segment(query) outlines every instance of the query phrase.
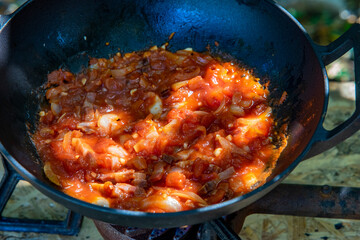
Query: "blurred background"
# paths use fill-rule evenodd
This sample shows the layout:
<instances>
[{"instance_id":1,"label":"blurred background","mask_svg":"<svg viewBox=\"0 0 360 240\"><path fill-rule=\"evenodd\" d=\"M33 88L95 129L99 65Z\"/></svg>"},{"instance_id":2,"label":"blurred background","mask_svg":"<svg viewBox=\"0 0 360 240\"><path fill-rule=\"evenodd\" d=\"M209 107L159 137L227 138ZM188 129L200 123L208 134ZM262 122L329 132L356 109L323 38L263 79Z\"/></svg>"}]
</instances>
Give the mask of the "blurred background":
<instances>
[{"instance_id":1,"label":"blurred background","mask_svg":"<svg viewBox=\"0 0 360 240\"><path fill-rule=\"evenodd\" d=\"M326 45L333 41L343 33L354 23L360 23L360 0L277 0L276 2L278 3L290 12L305 28L315 43ZM353 72L347 61L351 57L351 53L343 58L341 62L330 66L328 73L331 80L348 81L353 79ZM0 14L8 15L15 11L19 7L27 0L0 0Z\"/></svg>"},{"instance_id":2,"label":"blurred background","mask_svg":"<svg viewBox=\"0 0 360 240\"><path fill-rule=\"evenodd\" d=\"M248 217L240 234L243 239L255 240L260 239L321 239L325 240L338 239L360 239L360 221L337 219L324 219L292 216L264 215L256 214ZM326 45L338 38L354 23L360 23L360 0L277 0L276 2L282 6L301 23L315 43L322 45ZM288 183L360 187L360 133L356 133L350 138L331 149L309 160L302 162L284 182ZM351 50L342 57L326 67L330 82L330 101L324 125L327 129L333 128L351 116L355 109L353 52ZM34 218L42 219L44 217L54 219L63 217L66 213L66 209L37 192L33 187L24 181L20 181L2 215L11 217ZM71 237L57 236L47 234L0 232L0 239L101 239L91 220L85 218L80 233L76 236ZM10 14L27 0L0 0L0 14Z\"/></svg>"},{"instance_id":3,"label":"blurred background","mask_svg":"<svg viewBox=\"0 0 360 240\"><path fill-rule=\"evenodd\" d=\"M279 0L277 2L289 11L305 28L315 43L322 45L326 45L338 38L342 34L354 23L360 23L360 0ZM344 56L341 60L334 64L328 66L328 72L330 80L345 81L353 80L354 74L352 62L348 60L352 58L351 52Z\"/></svg>"}]
</instances>

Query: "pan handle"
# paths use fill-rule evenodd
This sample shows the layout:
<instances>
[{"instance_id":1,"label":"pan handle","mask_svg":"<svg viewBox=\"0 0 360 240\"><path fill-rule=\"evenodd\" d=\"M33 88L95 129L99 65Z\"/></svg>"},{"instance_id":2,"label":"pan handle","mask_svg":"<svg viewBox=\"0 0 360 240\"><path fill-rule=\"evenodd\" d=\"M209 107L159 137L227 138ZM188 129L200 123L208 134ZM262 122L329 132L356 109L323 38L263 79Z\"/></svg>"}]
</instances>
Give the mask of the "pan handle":
<instances>
[{"instance_id":1,"label":"pan handle","mask_svg":"<svg viewBox=\"0 0 360 240\"><path fill-rule=\"evenodd\" d=\"M360 24L354 24L349 30L333 42L326 46L316 46L317 51L321 56L324 64L327 65L339 58L352 48L353 48L354 52L355 80L355 102L356 106L355 111L350 118L332 130L327 130L320 124L316 133L317 138L314 141L310 150L307 154L305 158L309 158L327 150L333 147L342 141L343 141L360 129Z\"/></svg>"}]
</instances>

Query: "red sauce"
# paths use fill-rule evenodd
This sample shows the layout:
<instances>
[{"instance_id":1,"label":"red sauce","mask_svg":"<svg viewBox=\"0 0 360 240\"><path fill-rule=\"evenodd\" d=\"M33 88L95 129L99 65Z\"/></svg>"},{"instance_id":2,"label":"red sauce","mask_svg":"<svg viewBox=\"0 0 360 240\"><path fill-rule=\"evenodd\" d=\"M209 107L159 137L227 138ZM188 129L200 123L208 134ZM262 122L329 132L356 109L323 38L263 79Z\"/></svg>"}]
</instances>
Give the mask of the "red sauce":
<instances>
[{"instance_id":1,"label":"red sauce","mask_svg":"<svg viewBox=\"0 0 360 240\"><path fill-rule=\"evenodd\" d=\"M261 185L270 174L282 149L275 147L272 140L274 132L274 121L268 97L270 91L247 69L241 68L230 62L222 62L210 55L184 50L173 53L163 49L152 48L148 51L129 53L122 56L118 53L111 59L91 59L89 68L77 75L62 69L54 71L48 75L46 98L49 104L41 108L37 132L33 135L33 140L44 164L44 170L47 177L67 194L85 201L109 207L139 211L158 212L167 212L187 210L221 202L246 193Z\"/></svg>"}]
</instances>

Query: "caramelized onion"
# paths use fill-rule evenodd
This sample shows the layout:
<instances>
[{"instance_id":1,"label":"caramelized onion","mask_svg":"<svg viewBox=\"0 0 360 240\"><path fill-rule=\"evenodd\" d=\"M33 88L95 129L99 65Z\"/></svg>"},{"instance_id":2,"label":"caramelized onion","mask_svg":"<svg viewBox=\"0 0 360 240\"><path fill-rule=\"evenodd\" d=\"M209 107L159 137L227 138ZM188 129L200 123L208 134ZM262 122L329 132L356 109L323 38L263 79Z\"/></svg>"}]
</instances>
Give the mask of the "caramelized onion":
<instances>
[{"instance_id":1,"label":"caramelized onion","mask_svg":"<svg viewBox=\"0 0 360 240\"><path fill-rule=\"evenodd\" d=\"M128 155L127 151L120 146L118 145L112 145L114 146L109 146L107 149L108 152L112 154L121 158L126 158Z\"/></svg>"},{"instance_id":2,"label":"caramelized onion","mask_svg":"<svg viewBox=\"0 0 360 240\"><path fill-rule=\"evenodd\" d=\"M181 72L176 73L174 76L175 79L182 80L187 80L197 76L200 72L200 68L198 67L191 67L187 68Z\"/></svg>"},{"instance_id":3,"label":"caramelized onion","mask_svg":"<svg viewBox=\"0 0 360 240\"><path fill-rule=\"evenodd\" d=\"M48 162L46 162L44 166L44 172L47 178L53 183L59 186L60 186L60 183L58 175L57 175L53 172L51 168L51 164Z\"/></svg>"},{"instance_id":4,"label":"caramelized onion","mask_svg":"<svg viewBox=\"0 0 360 240\"><path fill-rule=\"evenodd\" d=\"M220 180L224 180L230 178L235 172L235 171L234 167L230 167L228 168L222 172L219 173L218 176Z\"/></svg>"},{"instance_id":5,"label":"caramelized onion","mask_svg":"<svg viewBox=\"0 0 360 240\"><path fill-rule=\"evenodd\" d=\"M219 114L224 110L226 103L226 101L224 97L220 104L218 108L214 111L214 114Z\"/></svg>"},{"instance_id":6,"label":"caramelized onion","mask_svg":"<svg viewBox=\"0 0 360 240\"><path fill-rule=\"evenodd\" d=\"M109 181L116 183L122 182L126 182L134 178L134 170L124 170L119 172L107 173L99 174L96 178L104 182Z\"/></svg>"},{"instance_id":7,"label":"caramelized onion","mask_svg":"<svg viewBox=\"0 0 360 240\"><path fill-rule=\"evenodd\" d=\"M240 117L244 116L245 114L245 112L243 108L237 105L232 104L230 107L230 112L234 114L235 116Z\"/></svg>"},{"instance_id":8,"label":"caramelized onion","mask_svg":"<svg viewBox=\"0 0 360 240\"><path fill-rule=\"evenodd\" d=\"M115 114L109 114L111 113L103 115L98 119L98 125L100 133L104 135L109 135L116 130L120 128L121 124L119 117Z\"/></svg>"},{"instance_id":9,"label":"caramelized onion","mask_svg":"<svg viewBox=\"0 0 360 240\"><path fill-rule=\"evenodd\" d=\"M61 113L62 109L61 105L60 105L56 103L51 103L51 110L54 115L59 115Z\"/></svg>"},{"instance_id":10,"label":"caramelized onion","mask_svg":"<svg viewBox=\"0 0 360 240\"><path fill-rule=\"evenodd\" d=\"M235 92L232 97L232 103L236 105L240 103L242 99L242 94L238 92Z\"/></svg>"},{"instance_id":11,"label":"caramelized onion","mask_svg":"<svg viewBox=\"0 0 360 240\"><path fill-rule=\"evenodd\" d=\"M173 84L172 85L171 87L173 91L176 91L182 87L187 85L189 82L188 80L185 81L177 82Z\"/></svg>"},{"instance_id":12,"label":"caramelized onion","mask_svg":"<svg viewBox=\"0 0 360 240\"><path fill-rule=\"evenodd\" d=\"M253 101L251 100L245 100L241 101L240 103L238 103L241 107L245 108L249 108L253 105Z\"/></svg>"},{"instance_id":13,"label":"caramelized onion","mask_svg":"<svg viewBox=\"0 0 360 240\"><path fill-rule=\"evenodd\" d=\"M111 71L111 75L116 78L122 78L136 69L134 66L130 65L131 66L119 69L114 69L109 71Z\"/></svg>"},{"instance_id":14,"label":"caramelized onion","mask_svg":"<svg viewBox=\"0 0 360 240\"><path fill-rule=\"evenodd\" d=\"M162 195L155 195L144 199L144 200L141 201L141 208L145 210L151 208L158 208L163 210L167 212L174 212L181 211L182 209L182 207L179 201L174 198L174 197Z\"/></svg>"},{"instance_id":15,"label":"caramelized onion","mask_svg":"<svg viewBox=\"0 0 360 240\"><path fill-rule=\"evenodd\" d=\"M92 201L92 203L103 207L109 207L110 205L109 201L105 198L103 197L96 197L98 198L94 198L96 199Z\"/></svg>"},{"instance_id":16,"label":"caramelized onion","mask_svg":"<svg viewBox=\"0 0 360 240\"><path fill-rule=\"evenodd\" d=\"M206 201L198 195L196 193L188 191L185 191L171 190L171 195L176 196L183 198L185 198L191 200L195 202L197 202L203 206L207 206L208 205Z\"/></svg>"}]
</instances>

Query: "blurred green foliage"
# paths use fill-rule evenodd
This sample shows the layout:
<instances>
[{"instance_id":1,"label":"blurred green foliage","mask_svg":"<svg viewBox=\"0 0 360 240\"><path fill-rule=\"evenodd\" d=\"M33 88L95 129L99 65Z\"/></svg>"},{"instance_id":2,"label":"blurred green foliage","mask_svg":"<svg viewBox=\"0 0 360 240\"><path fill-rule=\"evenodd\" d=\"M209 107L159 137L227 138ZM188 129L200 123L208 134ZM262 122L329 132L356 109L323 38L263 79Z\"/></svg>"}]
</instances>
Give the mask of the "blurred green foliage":
<instances>
[{"instance_id":1,"label":"blurred green foliage","mask_svg":"<svg viewBox=\"0 0 360 240\"><path fill-rule=\"evenodd\" d=\"M304 27L308 32L314 41L319 44L324 45L328 44L336 39L351 27L351 24L347 21L339 17L339 15L335 15L329 11L325 11L313 9L309 9L306 11L300 11L292 8L287 10L304 26Z\"/></svg>"}]
</instances>

